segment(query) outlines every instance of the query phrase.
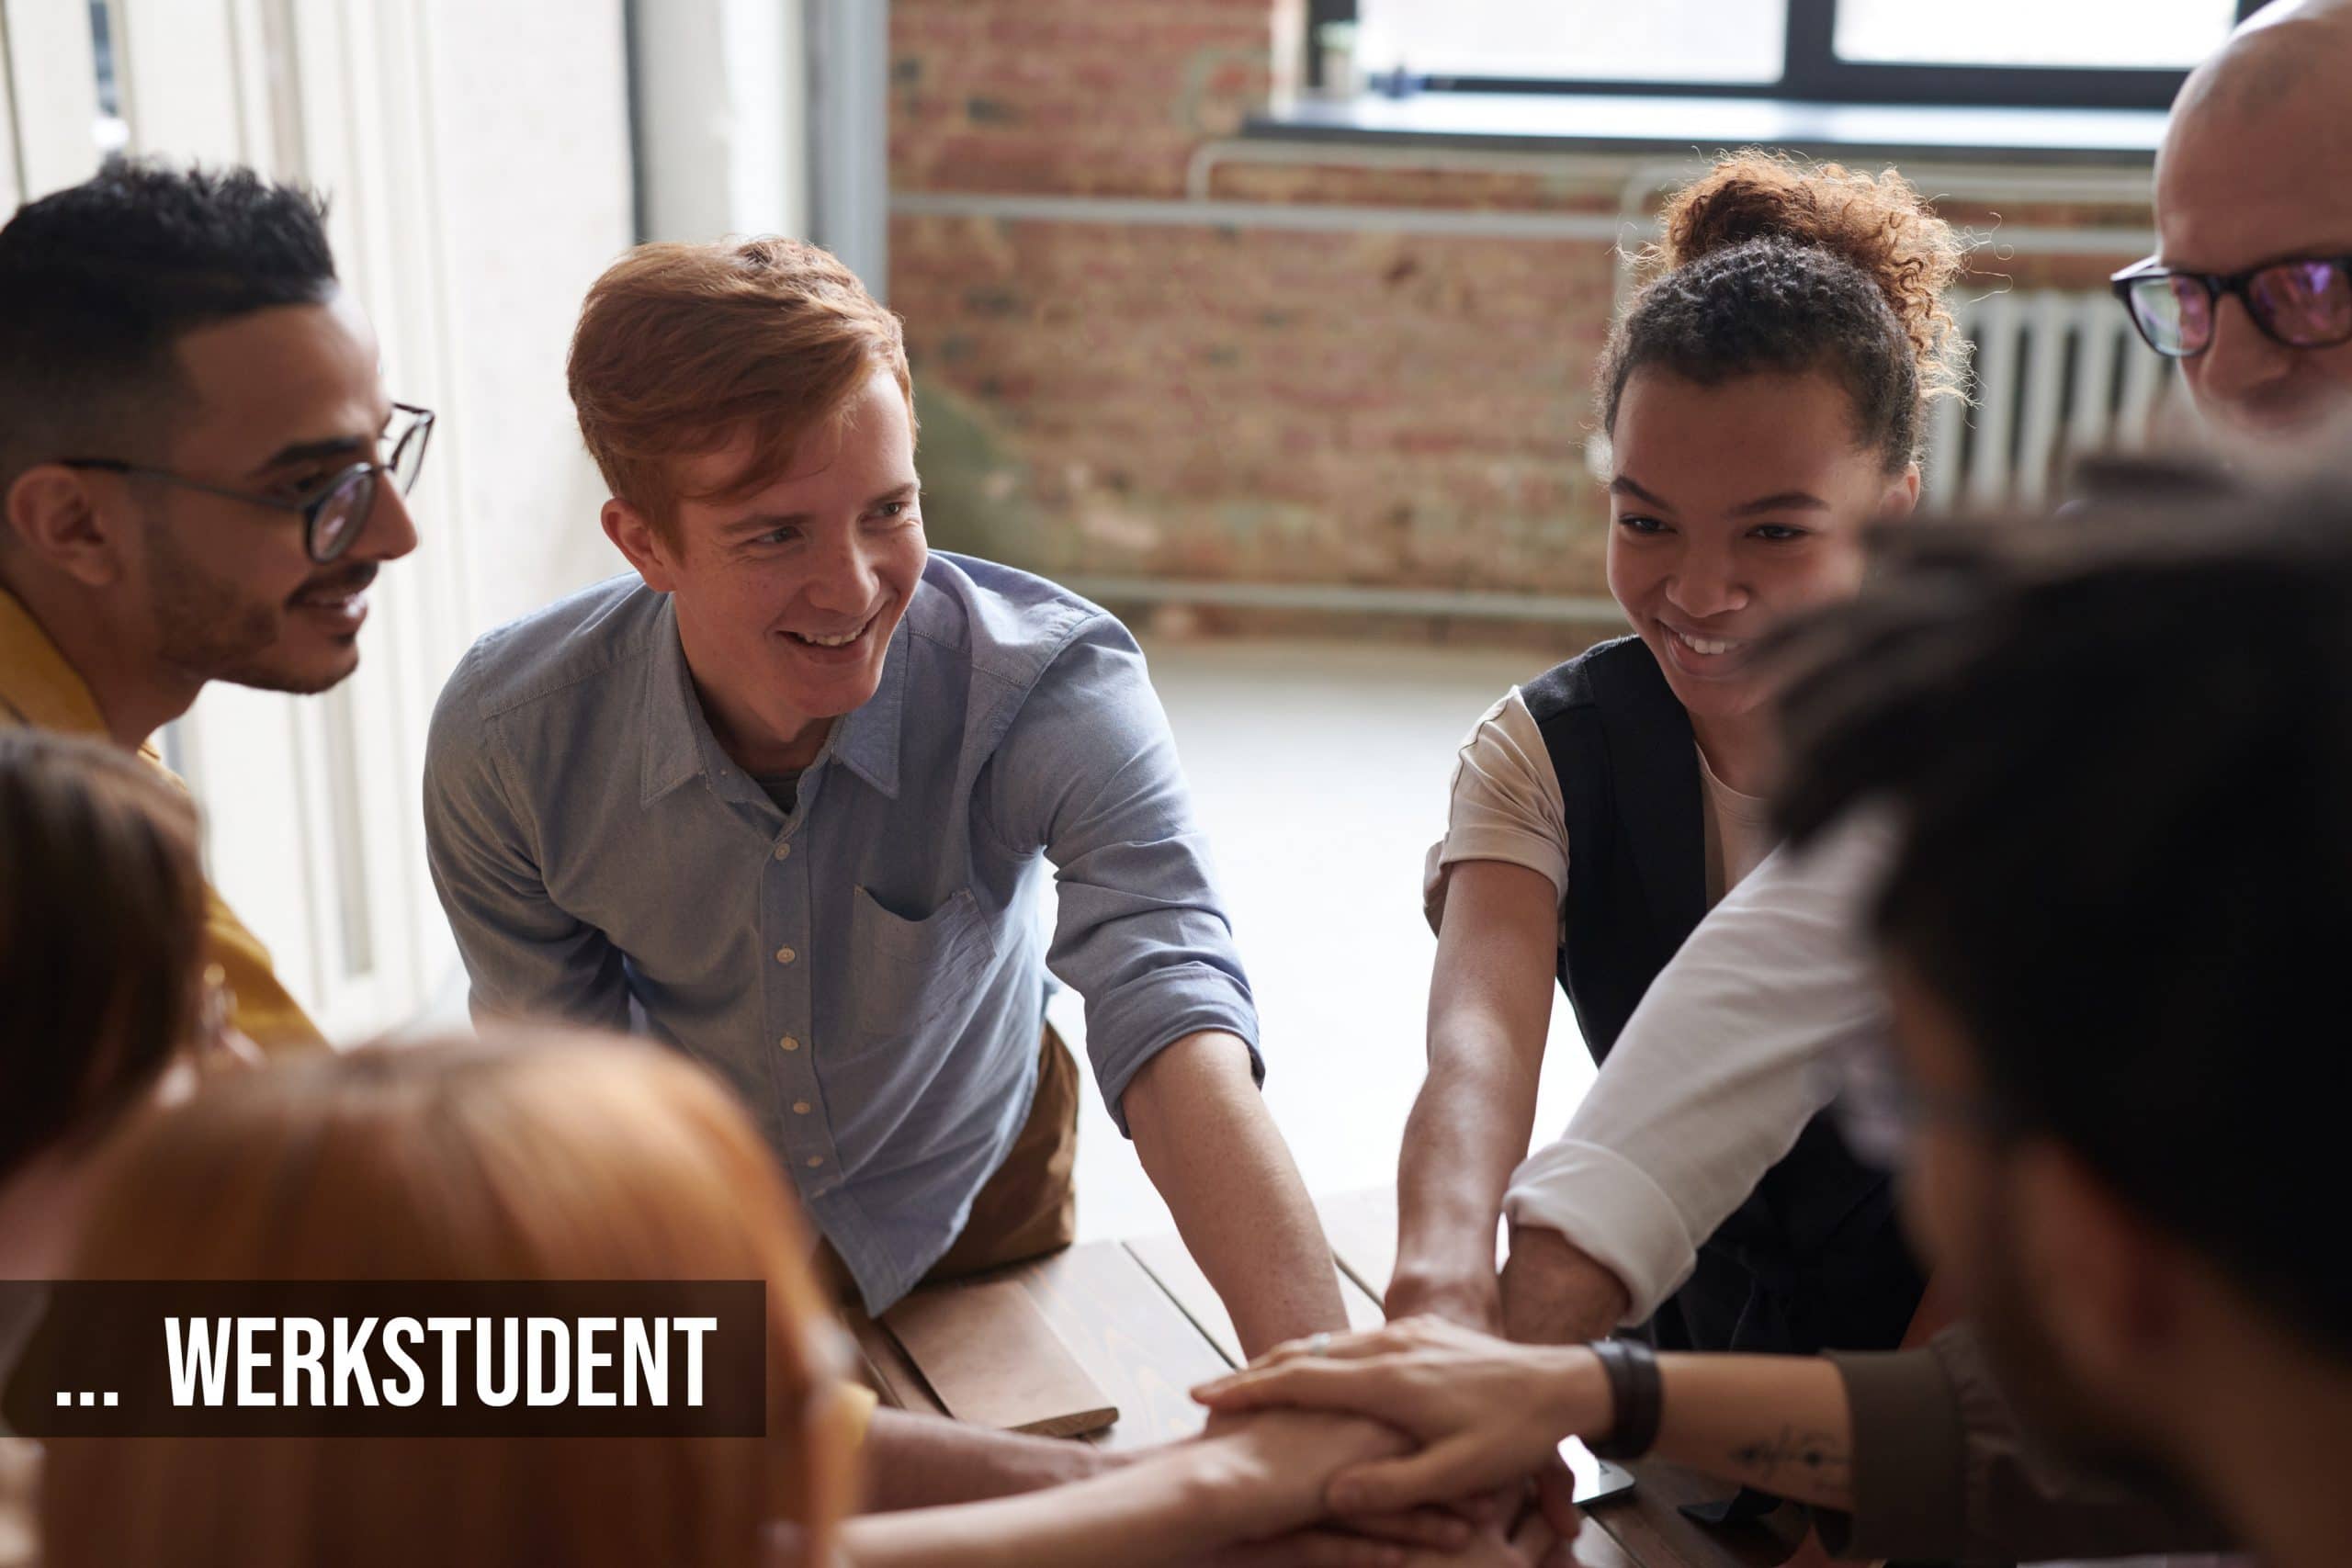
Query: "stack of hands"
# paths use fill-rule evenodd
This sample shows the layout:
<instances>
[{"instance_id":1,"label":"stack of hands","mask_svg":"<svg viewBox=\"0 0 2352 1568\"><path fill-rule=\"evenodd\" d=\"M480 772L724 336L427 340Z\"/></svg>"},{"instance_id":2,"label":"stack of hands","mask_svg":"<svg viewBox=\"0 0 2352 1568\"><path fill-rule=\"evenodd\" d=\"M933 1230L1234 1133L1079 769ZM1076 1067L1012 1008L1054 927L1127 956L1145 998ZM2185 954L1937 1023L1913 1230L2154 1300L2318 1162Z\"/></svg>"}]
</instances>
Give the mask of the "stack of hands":
<instances>
[{"instance_id":1,"label":"stack of hands","mask_svg":"<svg viewBox=\"0 0 2352 1568\"><path fill-rule=\"evenodd\" d=\"M1597 1359L1582 1347L1518 1346L1441 1318L1424 1314L1351 1336L1319 1335L1281 1347L1242 1371L1195 1388L1193 1396L1214 1412L1207 1438L1243 1439L1229 1496L1256 1498L1270 1531L1288 1525L1302 1504L1339 1522L1270 1544L1265 1562L1404 1565L1447 1562L1522 1568L1567 1563L1578 1520L1572 1476L1557 1452L1564 1436L1605 1436L1611 1415L1609 1388ZM1247 1550L1218 1561L1252 1563L1261 1559Z\"/></svg>"}]
</instances>

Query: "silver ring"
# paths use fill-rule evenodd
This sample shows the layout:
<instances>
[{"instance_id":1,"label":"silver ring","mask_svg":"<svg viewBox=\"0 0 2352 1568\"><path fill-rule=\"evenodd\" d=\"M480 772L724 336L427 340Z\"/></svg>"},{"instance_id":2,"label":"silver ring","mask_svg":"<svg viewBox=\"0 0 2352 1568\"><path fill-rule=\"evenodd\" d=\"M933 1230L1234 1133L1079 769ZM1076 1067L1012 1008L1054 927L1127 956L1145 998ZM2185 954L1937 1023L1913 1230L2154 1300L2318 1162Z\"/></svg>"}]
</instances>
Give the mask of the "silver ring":
<instances>
[{"instance_id":1,"label":"silver ring","mask_svg":"<svg viewBox=\"0 0 2352 1568\"><path fill-rule=\"evenodd\" d=\"M1311 1357L1322 1357L1328 1355L1332 1335L1327 1331L1318 1331L1309 1337L1306 1342L1305 1353Z\"/></svg>"}]
</instances>

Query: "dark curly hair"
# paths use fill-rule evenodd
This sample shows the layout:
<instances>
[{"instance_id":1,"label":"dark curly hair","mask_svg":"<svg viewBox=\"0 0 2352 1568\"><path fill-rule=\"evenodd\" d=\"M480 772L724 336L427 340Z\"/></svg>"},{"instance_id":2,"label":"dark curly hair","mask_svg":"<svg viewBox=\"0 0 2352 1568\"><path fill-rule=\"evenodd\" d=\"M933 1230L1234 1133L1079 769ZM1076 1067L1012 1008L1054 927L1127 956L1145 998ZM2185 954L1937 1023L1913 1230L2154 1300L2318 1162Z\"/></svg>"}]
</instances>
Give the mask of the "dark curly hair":
<instances>
[{"instance_id":1,"label":"dark curly hair","mask_svg":"<svg viewBox=\"0 0 2352 1568\"><path fill-rule=\"evenodd\" d=\"M322 198L305 186L271 182L245 168L208 169L151 161L114 160L90 179L25 205L0 230L0 492L29 466L86 450L134 457L155 441L177 385L176 342L187 332L268 307L323 302L338 287Z\"/></svg>"},{"instance_id":2,"label":"dark curly hair","mask_svg":"<svg viewBox=\"0 0 2352 1568\"><path fill-rule=\"evenodd\" d=\"M1959 234L1893 169L1874 177L1833 164L1808 166L1785 156L1750 151L1728 156L1670 198L1663 213L1664 238L1645 258L1656 274L1619 318L1599 367L1598 389L1605 431L1612 432L1624 388L1634 370L1652 364L1706 386L1758 371L1798 373L1822 367L1837 375L1851 397L1858 445L1880 455L1889 473L1918 459L1928 400L1964 394L1966 350L1943 298L1963 265Z\"/></svg>"}]
</instances>

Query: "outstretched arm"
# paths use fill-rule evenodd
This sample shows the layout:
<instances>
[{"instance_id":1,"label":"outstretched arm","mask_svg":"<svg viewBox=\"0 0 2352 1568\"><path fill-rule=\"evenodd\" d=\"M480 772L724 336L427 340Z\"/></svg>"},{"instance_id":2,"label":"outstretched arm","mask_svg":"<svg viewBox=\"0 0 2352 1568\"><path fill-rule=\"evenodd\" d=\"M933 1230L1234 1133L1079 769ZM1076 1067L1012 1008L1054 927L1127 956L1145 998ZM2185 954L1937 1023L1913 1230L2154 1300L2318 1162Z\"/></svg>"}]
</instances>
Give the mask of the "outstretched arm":
<instances>
[{"instance_id":1,"label":"outstretched arm","mask_svg":"<svg viewBox=\"0 0 2352 1568\"><path fill-rule=\"evenodd\" d=\"M1185 1242L1227 1305L1244 1347L1252 1353L1303 1332L1346 1327L1332 1260L1296 1168L1258 1092L1257 1016L1166 720L1132 638L1106 615L1085 626L1040 678L998 752L984 799L987 819L1011 846L1038 845L1057 868L1057 923L1048 964L1086 998L1087 1046L1104 1100L1169 1204Z\"/></svg>"},{"instance_id":2,"label":"outstretched arm","mask_svg":"<svg viewBox=\"0 0 2352 1568\"><path fill-rule=\"evenodd\" d=\"M1411 1434L1425 1446L1416 1454L1354 1466L1335 1478L1330 1502L1346 1511L1403 1507L1498 1485L1538 1469L1566 1437L1607 1438L1616 1415L1598 1358L1586 1347L1521 1347L1426 1316L1332 1341L1322 1355L1289 1347L1262 1364L1204 1386L1196 1395L1220 1414L1290 1405L1366 1416ZM1835 1363L1818 1358L1714 1355L1661 1356L1662 1420L1653 1451L1663 1459L1800 1501L1850 1510L1852 1423L1842 1379Z\"/></svg>"},{"instance_id":3,"label":"outstretched arm","mask_svg":"<svg viewBox=\"0 0 2352 1568\"><path fill-rule=\"evenodd\" d=\"M1088 1568L1109 1560L1137 1566L1181 1562L1225 1547L1277 1536L1324 1517L1323 1496L1332 1473L1345 1465L1399 1451L1404 1439L1368 1422L1290 1414L1242 1424L1235 1430L1177 1444L1085 1481L1023 1496L850 1519L842 1532L846 1557L857 1568L926 1568L947 1561L981 1568ZM1403 1548L1366 1541L1349 1560L1374 1564L1405 1562Z\"/></svg>"},{"instance_id":4,"label":"outstretched arm","mask_svg":"<svg viewBox=\"0 0 2352 1568\"><path fill-rule=\"evenodd\" d=\"M1331 1252L1305 1185L1253 1080L1247 1043L1229 1034L1206 1031L1182 1039L1155 1055L1129 1084L1124 1102L1139 1158L1171 1211L1185 1243L1227 1309L1245 1353L1255 1356L1287 1339L1347 1326Z\"/></svg>"},{"instance_id":5,"label":"outstretched arm","mask_svg":"<svg viewBox=\"0 0 2352 1568\"><path fill-rule=\"evenodd\" d=\"M1506 1185L1529 1145L1552 1001L1557 939L1557 891L1548 877L1520 864L1476 860L1451 866L1429 1004L1428 1075L1407 1122L1399 1161L1399 1254L1385 1303L1391 1317L1428 1312L1492 1333L1503 1328L1494 1245Z\"/></svg>"}]
</instances>

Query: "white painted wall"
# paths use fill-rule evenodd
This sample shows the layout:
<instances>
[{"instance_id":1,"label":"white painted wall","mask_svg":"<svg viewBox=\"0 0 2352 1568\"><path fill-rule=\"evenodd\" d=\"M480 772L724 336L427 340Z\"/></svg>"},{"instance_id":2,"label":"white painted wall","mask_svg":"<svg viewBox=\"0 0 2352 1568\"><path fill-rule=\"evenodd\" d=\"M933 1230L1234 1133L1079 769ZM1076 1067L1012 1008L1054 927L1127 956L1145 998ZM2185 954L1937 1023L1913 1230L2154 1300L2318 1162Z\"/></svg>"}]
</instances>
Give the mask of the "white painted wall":
<instances>
[{"instance_id":1,"label":"white painted wall","mask_svg":"<svg viewBox=\"0 0 2352 1568\"><path fill-rule=\"evenodd\" d=\"M448 308L446 434L458 483L447 517L424 517L427 550L447 543L464 560L467 638L624 566L597 523L605 491L582 448L564 385L564 360L580 304L591 281L634 241L625 37L619 0L429 0L440 260Z\"/></svg>"}]
</instances>

